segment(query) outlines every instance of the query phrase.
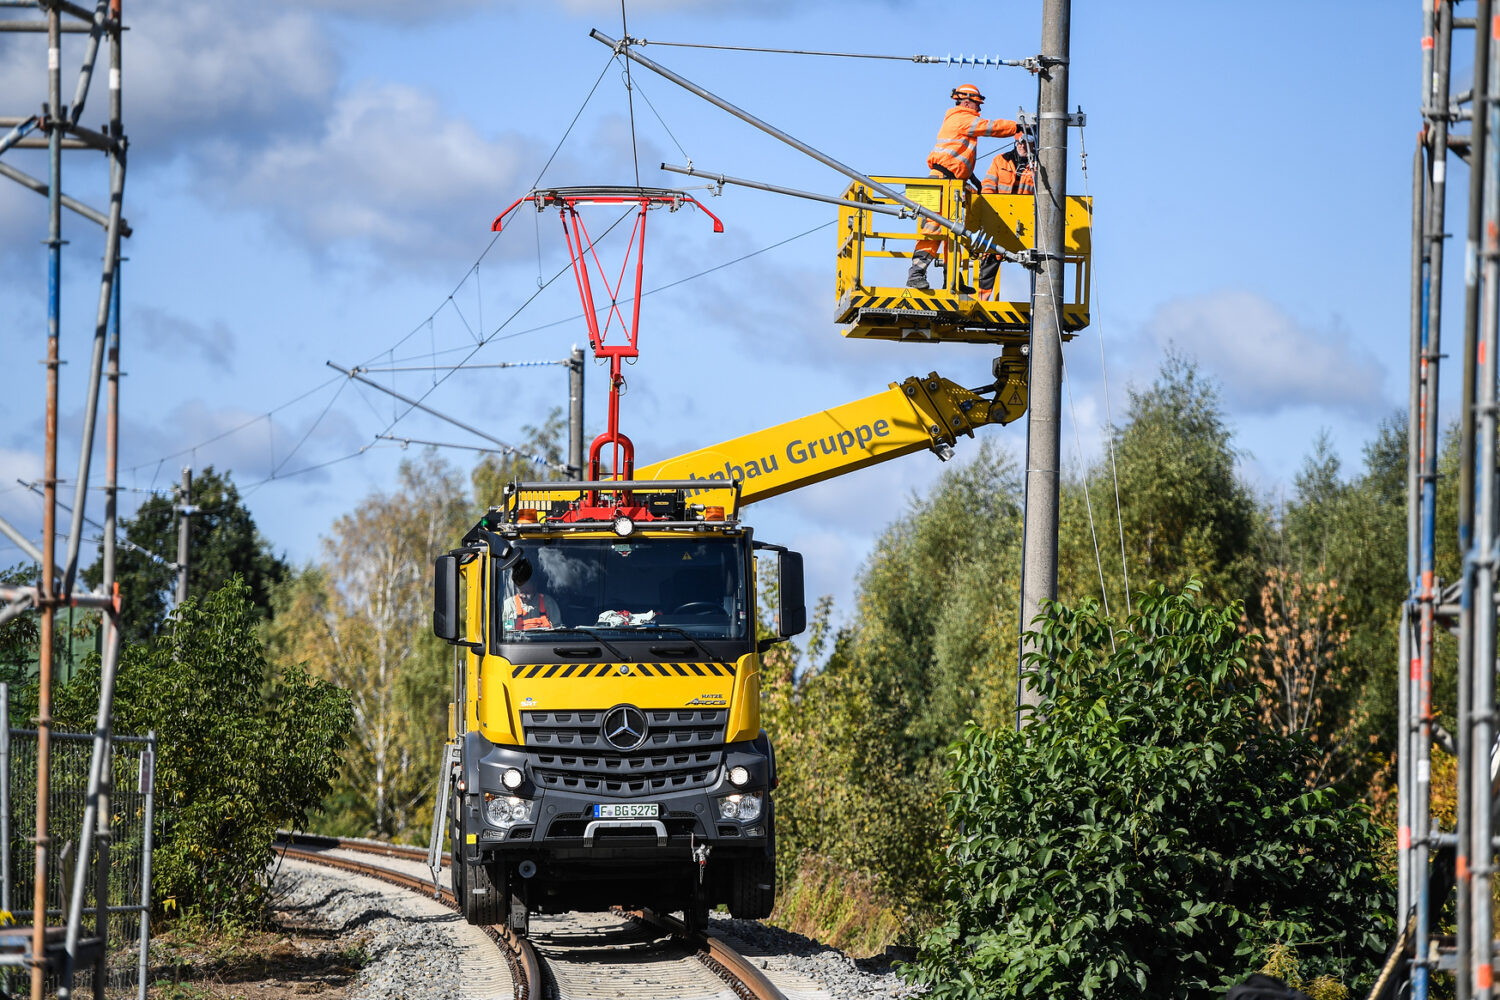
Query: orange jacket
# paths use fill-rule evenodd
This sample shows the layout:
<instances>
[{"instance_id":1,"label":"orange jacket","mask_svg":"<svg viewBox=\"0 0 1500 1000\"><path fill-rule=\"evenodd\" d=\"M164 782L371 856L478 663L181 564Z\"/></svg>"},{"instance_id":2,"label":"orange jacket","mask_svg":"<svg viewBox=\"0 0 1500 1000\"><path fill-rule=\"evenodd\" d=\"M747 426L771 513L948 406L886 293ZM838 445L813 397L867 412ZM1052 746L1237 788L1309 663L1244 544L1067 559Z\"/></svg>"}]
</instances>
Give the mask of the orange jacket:
<instances>
[{"instance_id":1,"label":"orange jacket","mask_svg":"<svg viewBox=\"0 0 1500 1000\"><path fill-rule=\"evenodd\" d=\"M945 168L956 179L967 179L974 176L977 156L977 139L982 136L1007 137L1016 135L1019 129L1016 122L1004 119L982 120L973 110L960 106L954 106L947 111L936 139L935 146L927 160L929 168Z\"/></svg>"},{"instance_id":2,"label":"orange jacket","mask_svg":"<svg viewBox=\"0 0 1500 1000\"><path fill-rule=\"evenodd\" d=\"M539 594L535 596L535 615L527 616L528 609L521 593L512 595L514 614L514 628L518 630L527 630L539 628L548 629L552 627L547 611L545 598Z\"/></svg>"},{"instance_id":3,"label":"orange jacket","mask_svg":"<svg viewBox=\"0 0 1500 1000\"><path fill-rule=\"evenodd\" d=\"M995 156L992 161L982 184L982 192L988 194L1033 194L1035 190L1033 168L1029 161L1017 176L1016 163L1012 152Z\"/></svg>"}]
</instances>

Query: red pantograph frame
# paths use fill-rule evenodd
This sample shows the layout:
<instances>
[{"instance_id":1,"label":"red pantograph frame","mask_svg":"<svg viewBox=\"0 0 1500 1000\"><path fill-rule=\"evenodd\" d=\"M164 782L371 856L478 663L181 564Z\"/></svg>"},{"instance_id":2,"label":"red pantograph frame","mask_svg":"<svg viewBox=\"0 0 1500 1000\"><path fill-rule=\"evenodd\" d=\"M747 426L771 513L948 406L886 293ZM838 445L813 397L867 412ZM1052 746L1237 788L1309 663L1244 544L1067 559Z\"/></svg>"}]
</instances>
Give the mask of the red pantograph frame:
<instances>
[{"instance_id":1,"label":"red pantograph frame","mask_svg":"<svg viewBox=\"0 0 1500 1000\"><path fill-rule=\"evenodd\" d=\"M589 334L590 346L596 357L610 359L610 387L607 429L591 444L587 479L598 482L600 453L606 445L613 445L611 468L616 479L631 479L634 468L634 444L619 430L619 396L624 384L622 366L625 359L639 357L638 340L647 211L664 207L674 211L689 203L711 218L715 234L724 232L723 222L688 193L672 189L613 187L572 187L535 190L513 203L492 222L492 231L501 232L503 219L524 202L532 202L539 211L552 206L558 209ZM615 281L612 285L577 207L581 205L637 205L633 230ZM589 266L590 258L610 299L604 325L601 331ZM620 307L620 294L632 254L636 261L631 313L628 322ZM624 333L625 342L610 344L605 341L617 318Z\"/></svg>"}]
</instances>

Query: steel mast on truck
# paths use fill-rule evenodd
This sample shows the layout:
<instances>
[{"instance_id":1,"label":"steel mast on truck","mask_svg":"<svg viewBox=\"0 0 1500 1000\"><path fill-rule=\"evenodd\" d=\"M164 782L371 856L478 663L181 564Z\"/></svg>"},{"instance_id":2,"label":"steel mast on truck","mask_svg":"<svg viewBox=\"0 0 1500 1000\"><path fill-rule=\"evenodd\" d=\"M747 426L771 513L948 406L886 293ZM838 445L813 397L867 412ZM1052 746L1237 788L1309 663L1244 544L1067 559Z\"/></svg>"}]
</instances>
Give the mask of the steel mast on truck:
<instances>
[{"instance_id":1,"label":"steel mast on truck","mask_svg":"<svg viewBox=\"0 0 1500 1000\"><path fill-rule=\"evenodd\" d=\"M452 841L454 888L468 920L525 930L529 912L624 905L683 910L690 927L703 927L709 907L724 902L737 917L768 916L775 895L775 754L759 719L759 654L805 628L801 556L754 539L740 512L751 503L926 448L946 461L958 439L985 424L1011 422L1026 412L1031 316L1027 302L980 300L962 290L985 252L1026 268L1036 263L1032 196L974 194L959 183L926 177L867 177L816 153L852 179L840 204L836 319L846 336L928 343L953 341L996 345L992 383L970 390L935 373L891 383L886 391L637 469L633 442L618 428L623 361L636 356L646 213L695 206L723 225L686 192L646 188L536 189L503 212L492 228L523 203L560 214L595 355L612 365L608 427L592 444L585 482L516 483L434 568L434 631L455 645L454 698L429 858L436 882L442 841ZM923 292L882 283L887 260L911 255L888 244L917 240L918 233L877 229L876 219L892 215L934 217L949 231L942 287ZM1073 268L1073 290L1060 310L1058 338L1069 339L1088 323L1089 202L1069 198L1064 264ZM630 247L613 282L605 273L578 209L599 203L638 207ZM779 557L780 601L771 639L757 639L754 553L765 548ZM621 307L631 255L636 261L629 319ZM713 97L714 102L804 149L799 143ZM610 301L596 306L590 260ZM625 342L607 342L617 320Z\"/></svg>"}]
</instances>

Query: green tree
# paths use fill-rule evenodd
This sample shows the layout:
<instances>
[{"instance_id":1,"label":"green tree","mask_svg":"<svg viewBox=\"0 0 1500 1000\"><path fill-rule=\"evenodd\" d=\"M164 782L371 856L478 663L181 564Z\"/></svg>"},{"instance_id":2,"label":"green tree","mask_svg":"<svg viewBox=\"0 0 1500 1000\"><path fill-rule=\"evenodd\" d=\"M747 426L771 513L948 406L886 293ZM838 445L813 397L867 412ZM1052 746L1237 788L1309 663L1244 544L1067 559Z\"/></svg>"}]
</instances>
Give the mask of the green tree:
<instances>
[{"instance_id":1,"label":"green tree","mask_svg":"<svg viewBox=\"0 0 1500 1000\"><path fill-rule=\"evenodd\" d=\"M400 466L398 488L390 493L378 491L360 500L349 513L335 522L318 565L305 567L278 591L269 635L274 654L280 662L305 662L313 672L348 691L358 725L324 823L326 832L416 840L426 836L447 714L454 651L431 634L430 579L433 558L453 546L474 516L460 474L429 450Z\"/></svg>"},{"instance_id":2,"label":"green tree","mask_svg":"<svg viewBox=\"0 0 1500 1000\"><path fill-rule=\"evenodd\" d=\"M40 638L38 619L35 613L23 613L0 626L0 680L15 685L23 683L37 661ZM38 566L34 563L20 563L7 569L0 570L0 584L25 586L38 584Z\"/></svg>"},{"instance_id":3,"label":"green tree","mask_svg":"<svg viewBox=\"0 0 1500 1000\"><path fill-rule=\"evenodd\" d=\"M521 446L523 453L509 453L502 455L487 454L472 470L471 479L475 501L481 511L501 502L504 487L514 481L548 480L561 477L554 470L567 462L564 451L567 423L561 407L552 409L540 427L528 424L522 426L522 438L527 443ZM536 462L533 458L542 458L554 468Z\"/></svg>"},{"instance_id":4,"label":"green tree","mask_svg":"<svg viewBox=\"0 0 1500 1000\"><path fill-rule=\"evenodd\" d=\"M970 462L947 469L927 498L913 498L906 513L883 533L861 573L849 652L850 670L869 679L869 694L902 720L888 738L900 743L905 765L924 769L933 764L970 718L993 724L1009 717L1015 703L1017 629L1022 483L1016 461L986 439Z\"/></svg>"},{"instance_id":5,"label":"green tree","mask_svg":"<svg viewBox=\"0 0 1500 1000\"><path fill-rule=\"evenodd\" d=\"M764 676L766 724L779 750L778 835L783 880L791 882L801 861L815 856L835 870L856 872L869 881L890 908L917 917L933 904L941 820L941 748L952 742L970 717L996 724L1013 716L1016 675L1014 567L1019 558L1019 475L1013 460L985 441L970 462L949 468L928 496L912 500L906 513L883 533L861 575L857 611L850 628L835 636L828 631L829 603L820 603L805 650L781 646L767 657ZM775 606L773 588L762 595L763 606Z\"/></svg>"},{"instance_id":6,"label":"green tree","mask_svg":"<svg viewBox=\"0 0 1500 1000\"><path fill-rule=\"evenodd\" d=\"M1331 789L1309 790L1304 777L1319 753L1304 736L1274 733L1255 718L1255 686L1246 661L1256 640L1239 629L1241 607L1204 604L1193 581L1180 594L1152 586L1126 620L1103 615L1096 601L1048 605L1027 670L1041 697L1038 720L1021 732L971 727L952 753L944 922L927 937L908 975L935 999L1041 996L1209 998L1261 965L1276 945L1295 949L1306 978L1327 974L1348 981L1376 966L1391 929L1392 890L1376 865L1381 836L1364 806Z\"/></svg>"},{"instance_id":7,"label":"green tree","mask_svg":"<svg viewBox=\"0 0 1500 1000\"><path fill-rule=\"evenodd\" d=\"M151 642L124 647L118 677L114 711L117 730L139 734L155 729L158 738L157 787L158 844L154 857L154 889L158 903L171 899L179 912L196 909L214 923L257 916L264 898L274 835L278 827L305 828L310 813L329 790L353 719L347 694L294 666L272 671L259 636L260 615L247 585L235 578L221 589L187 601ZM87 731L94 725L100 679L96 661L59 691L54 711L60 728Z\"/></svg>"},{"instance_id":8,"label":"green tree","mask_svg":"<svg viewBox=\"0 0 1500 1000\"><path fill-rule=\"evenodd\" d=\"M1059 598L1070 601L1097 594L1110 609L1122 611L1128 606L1119 537L1123 530L1124 556L1132 592L1158 582L1175 589L1194 577L1203 581L1206 593L1215 601L1251 597L1257 592L1255 551L1260 515L1253 493L1235 472L1238 457L1215 384L1201 374L1195 363L1181 355L1169 353L1150 389L1131 392L1125 421L1111 430L1112 464L1108 453L1090 466L1082 481L1075 477L1063 485L1059 516Z\"/></svg>"},{"instance_id":9,"label":"green tree","mask_svg":"<svg viewBox=\"0 0 1500 1000\"><path fill-rule=\"evenodd\" d=\"M191 516L188 591L192 597L217 590L237 575L247 584L252 604L264 618L269 612L271 590L286 577L288 569L261 534L228 473L218 474L211 465L193 478L190 503L198 510ZM178 531L174 497L156 495L144 502L133 517L121 521L124 538L131 544L117 549L116 577L125 598L122 609L122 633L125 643L143 642L160 632L167 620L175 590L176 572L171 563L176 558ZM102 580L102 561L97 561L82 574L91 587Z\"/></svg>"},{"instance_id":10,"label":"green tree","mask_svg":"<svg viewBox=\"0 0 1500 1000\"><path fill-rule=\"evenodd\" d=\"M1347 730L1354 723L1347 743L1359 755L1352 776L1362 781L1378 774L1389 763L1395 744L1397 627L1400 607L1408 592L1406 548L1406 417L1396 412L1381 423L1374 438L1364 446L1362 465L1349 477L1324 436L1318 441L1296 478L1292 497L1272 513L1265 555L1266 572L1296 573L1311 585L1336 585L1349 637L1338 646L1338 663L1349 672L1320 727L1327 731ZM1456 427L1444 439L1438 486L1438 523L1452 524L1456 516L1458 453ZM1451 641L1439 634L1434 704L1451 717L1454 694ZM1458 569L1456 538L1451 530L1438 532L1438 575L1451 580ZM1251 627L1266 631L1269 608L1253 608Z\"/></svg>"}]
</instances>

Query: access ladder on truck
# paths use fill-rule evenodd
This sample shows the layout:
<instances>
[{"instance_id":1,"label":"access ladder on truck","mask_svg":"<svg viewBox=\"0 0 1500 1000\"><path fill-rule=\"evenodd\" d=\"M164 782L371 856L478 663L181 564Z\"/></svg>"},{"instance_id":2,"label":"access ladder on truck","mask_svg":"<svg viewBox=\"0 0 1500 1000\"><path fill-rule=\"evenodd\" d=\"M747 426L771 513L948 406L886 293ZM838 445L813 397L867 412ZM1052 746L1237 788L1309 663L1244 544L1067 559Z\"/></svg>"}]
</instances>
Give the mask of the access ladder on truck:
<instances>
[{"instance_id":1,"label":"access ladder on truck","mask_svg":"<svg viewBox=\"0 0 1500 1000\"><path fill-rule=\"evenodd\" d=\"M1030 338L1029 280L1026 300L1005 300L1003 280L1023 270L1022 264L1002 262L993 300L984 300L960 287L976 288L980 254L950 232L942 232L944 270L930 292L904 287L906 268L885 261L911 261L914 242L924 237L916 228L898 231L877 223L888 215L846 205L839 208L835 322L845 325L844 336L877 339L1024 345ZM1001 249L1021 254L1035 249L1035 196L976 193L963 181L932 177L872 177L886 187L903 188L909 200L962 223L965 229L985 232ZM1069 340L1089 323L1092 198L1073 196L1066 199L1064 300L1061 311L1063 340ZM898 204L856 181L843 193L843 201L885 206Z\"/></svg>"}]
</instances>

